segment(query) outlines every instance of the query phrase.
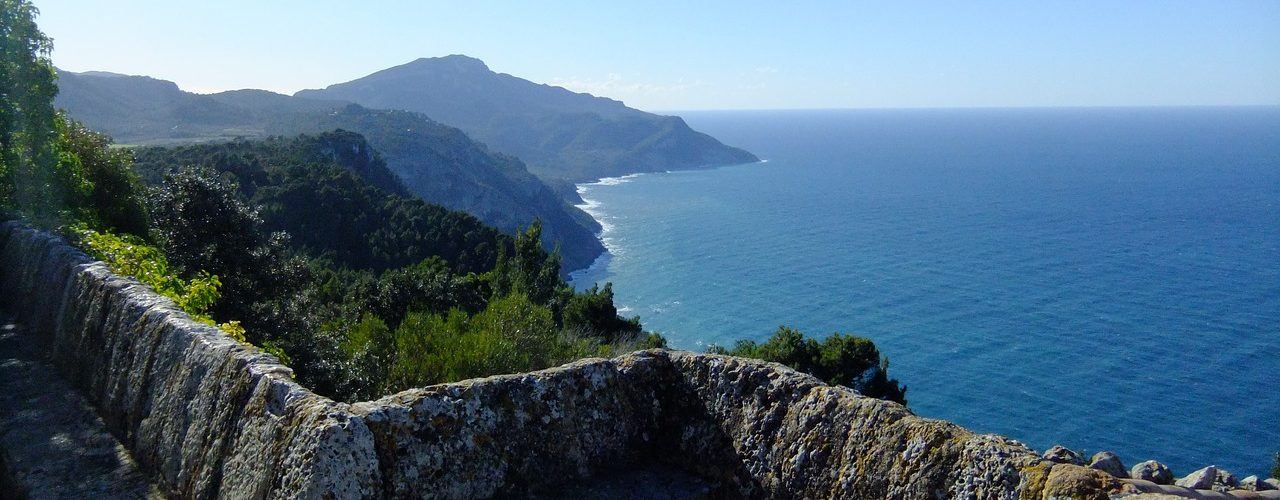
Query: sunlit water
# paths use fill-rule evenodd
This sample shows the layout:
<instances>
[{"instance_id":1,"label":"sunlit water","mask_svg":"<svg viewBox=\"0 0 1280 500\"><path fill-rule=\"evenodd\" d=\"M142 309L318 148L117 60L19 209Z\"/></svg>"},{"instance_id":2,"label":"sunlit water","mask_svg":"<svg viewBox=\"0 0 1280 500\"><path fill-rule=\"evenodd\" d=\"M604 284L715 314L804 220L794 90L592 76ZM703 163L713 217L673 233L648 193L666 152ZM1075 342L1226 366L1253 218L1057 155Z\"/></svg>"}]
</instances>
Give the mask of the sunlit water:
<instances>
[{"instance_id":1,"label":"sunlit water","mask_svg":"<svg viewBox=\"0 0 1280 500\"><path fill-rule=\"evenodd\" d=\"M710 343L729 344L740 338L764 339L781 323L818 335L841 330L872 338L892 361L891 373L909 386L910 407L923 416L950 419L977 431L1007 434L1040 450L1058 443L1078 449L1116 451L1129 465L1155 457L1182 474L1212 463L1242 475L1268 471L1272 453L1280 450L1280 109L1276 108L805 111L684 113L691 125L767 159L766 163L610 179L579 187L589 210L603 224L608 255L575 277L576 286L612 280L619 304L681 348L700 350Z\"/></svg>"}]
</instances>

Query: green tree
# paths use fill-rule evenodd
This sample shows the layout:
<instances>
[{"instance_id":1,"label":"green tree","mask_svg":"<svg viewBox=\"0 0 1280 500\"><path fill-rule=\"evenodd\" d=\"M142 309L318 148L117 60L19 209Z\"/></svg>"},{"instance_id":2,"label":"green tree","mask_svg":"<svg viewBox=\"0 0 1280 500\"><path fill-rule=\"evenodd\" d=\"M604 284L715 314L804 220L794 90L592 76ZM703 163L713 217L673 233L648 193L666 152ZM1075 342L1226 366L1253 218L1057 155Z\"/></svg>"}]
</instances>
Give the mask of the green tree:
<instances>
[{"instance_id":1,"label":"green tree","mask_svg":"<svg viewBox=\"0 0 1280 500\"><path fill-rule=\"evenodd\" d=\"M763 345L749 340L738 341L731 350L711 345L708 352L760 359L784 364L799 371L811 374L828 383L842 385L853 388L864 395L906 404L906 388L895 379L887 378L888 362L869 339L838 333L832 334L821 342L807 337L798 330L782 326Z\"/></svg>"},{"instance_id":2,"label":"green tree","mask_svg":"<svg viewBox=\"0 0 1280 500\"><path fill-rule=\"evenodd\" d=\"M627 319L620 317L614 302L614 297L611 283L606 283L603 288L595 286L584 292L574 294L566 303L562 314L564 327L570 330L600 337L607 341L633 338L641 333L642 329L638 315Z\"/></svg>"},{"instance_id":3,"label":"green tree","mask_svg":"<svg viewBox=\"0 0 1280 500\"><path fill-rule=\"evenodd\" d=\"M78 122L61 115L57 121L59 136L60 163L69 172L79 172L76 176L85 188L77 191L76 198L67 201L80 214L80 218L90 225L107 231L130 234L144 238L148 237L149 222L144 199L145 189L132 169L132 155L128 150L111 148L109 138L88 129Z\"/></svg>"},{"instance_id":4,"label":"green tree","mask_svg":"<svg viewBox=\"0 0 1280 500\"><path fill-rule=\"evenodd\" d=\"M51 40L40 31L34 21L39 11L27 0L0 0L0 97L0 159L0 208L18 211L40 220L54 220L59 216L68 191L78 184L59 176L58 164L56 116L52 104L57 88L55 83L56 75L49 57L52 47Z\"/></svg>"},{"instance_id":5,"label":"green tree","mask_svg":"<svg viewBox=\"0 0 1280 500\"><path fill-rule=\"evenodd\" d=\"M493 291L496 296L504 296L514 293L524 294L534 303L546 306L551 306L567 286L559 277L561 262L558 252L548 254L541 244L542 223L536 219L526 230L518 232L515 239L513 255L508 256L505 250L501 250L493 274Z\"/></svg>"},{"instance_id":6,"label":"green tree","mask_svg":"<svg viewBox=\"0 0 1280 500\"><path fill-rule=\"evenodd\" d=\"M359 321L347 328L340 346L348 361L341 390L351 400L365 400L377 398L381 393L395 354L395 338L385 322L377 316L366 314Z\"/></svg>"},{"instance_id":7,"label":"green tree","mask_svg":"<svg viewBox=\"0 0 1280 500\"><path fill-rule=\"evenodd\" d=\"M308 278L305 262L289 257L286 233L266 233L255 210L239 199L235 187L210 170L198 168L181 171L168 177L162 189L158 190L151 201L151 211L155 225L155 232L170 261L187 273L202 270L219 276L223 285L223 298L213 309L214 318L236 318L245 322L250 341L256 344L284 336L281 316L288 300L304 286Z\"/></svg>"}]
</instances>

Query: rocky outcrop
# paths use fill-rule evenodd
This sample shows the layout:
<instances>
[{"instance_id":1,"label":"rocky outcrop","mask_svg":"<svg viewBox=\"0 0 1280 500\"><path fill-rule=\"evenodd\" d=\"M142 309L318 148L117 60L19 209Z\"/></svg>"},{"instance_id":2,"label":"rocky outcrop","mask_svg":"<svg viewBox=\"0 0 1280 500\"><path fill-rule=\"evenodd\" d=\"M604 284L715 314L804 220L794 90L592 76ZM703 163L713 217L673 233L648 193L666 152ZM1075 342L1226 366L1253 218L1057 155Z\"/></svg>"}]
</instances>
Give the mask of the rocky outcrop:
<instances>
[{"instance_id":1,"label":"rocky outcrop","mask_svg":"<svg viewBox=\"0 0 1280 500\"><path fill-rule=\"evenodd\" d=\"M0 306L16 314L29 333L23 341L39 343L69 381L94 407L105 425L165 494L186 498L460 498L527 495L557 497L596 492L628 497L620 488L649 488L657 471L678 471L678 481L662 494L708 497L976 498L1096 498L1140 492L1152 482L1118 479L1100 470L1045 460L1022 444L1000 436L975 434L952 423L918 417L899 404L865 397L777 364L731 357L662 350L641 351L612 359L590 359L543 371L486 378L410 390L374 401L345 405L314 394L292 380L290 370L271 357L191 320L168 301L132 280L116 276L58 238L11 223L0 225ZM650 496L657 490L633 490L630 496Z\"/></svg>"},{"instance_id":2,"label":"rocky outcrop","mask_svg":"<svg viewBox=\"0 0 1280 500\"><path fill-rule=\"evenodd\" d=\"M1085 465L1087 462L1074 451L1061 445L1055 445L1044 452L1042 458L1051 462L1078 465Z\"/></svg>"},{"instance_id":3,"label":"rocky outcrop","mask_svg":"<svg viewBox=\"0 0 1280 500\"><path fill-rule=\"evenodd\" d=\"M1240 480L1240 486L1242 489L1254 491L1260 491L1277 490L1276 486L1262 479L1255 475L1252 475Z\"/></svg>"},{"instance_id":4,"label":"rocky outcrop","mask_svg":"<svg viewBox=\"0 0 1280 500\"><path fill-rule=\"evenodd\" d=\"M1095 454L1090 461L1090 467L1107 473L1116 478L1128 478L1129 474L1119 457L1111 452L1102 451Z\"/></svg>"},{"instance_id":5,"label":"rocky outcrop","mask_svg":"<svg viewBox=\"0 0 1280 500\"><path fill-rule=\"evenodd\" d=\"M1199 490L1212 490L1224 492L1237 488L1239 483L1235 476L1228 472L1220 469L1214 466L1208 466L1191 473L1175 482L1176 485Z\"/></svg>"},{"instance_id":6,"label":"rocky outcrop","mask_svg":"<svg viewBox=\"0 0 1280 500\"><path fill-rule=\"evenodd\" d=\"M1174 480L1173 474L1169 468L1160 462L1153 460L1149 460L1135 465L1130 471L1130 476L1135 479L1150 481L1154 483L1163 485L1172 484Z\"/></svg>"}]
</instances>

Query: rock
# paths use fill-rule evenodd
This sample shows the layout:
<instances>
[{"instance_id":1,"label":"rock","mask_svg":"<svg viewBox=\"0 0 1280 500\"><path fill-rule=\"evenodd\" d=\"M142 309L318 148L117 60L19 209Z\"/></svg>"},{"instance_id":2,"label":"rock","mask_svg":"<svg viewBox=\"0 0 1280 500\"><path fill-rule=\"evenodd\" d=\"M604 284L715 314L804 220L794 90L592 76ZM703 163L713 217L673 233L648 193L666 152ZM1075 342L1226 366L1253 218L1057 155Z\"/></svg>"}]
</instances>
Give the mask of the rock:
<instances>
[{"instance_id":1,"label":"rock","mask_svg":"<svg viewBox=\"0 0 1280 500\"><path fill-rule=\"evenodd\" d=\"M1199 490L1212 490L1220 492L1225 492L1239 487L1240 483L1232 474L1224 470L1219 469L1214 466L1209 466L1196 471L1177 481L1176 485Z\"/></svg>"},{"instance_id":2,"label":"rock","mask_svg":"<svg viewBox=\"0 0 1280 500\"><path fill-rule=\"evenodd\" d=\"M1104 451L1096 453L1091 459L1089 467L1106 472L1117 478L1128 478L1129 474L1118 456L1111 452Z\"/></svg>"},{"instance_id":3,"label":"rock","mask_svg":"<svg viewBox=\"0 0 1280 500\"><path fill-rule=\"evenodd\" d=\"M1052 498L1093 499L1104 500L1111 498L1109 494L1124 491L1136 493L1135 489L1129 488L1112 476L1101 471L1081 466L1070 464L1060 464L1053 467L1050 471L1044 487L1043 498Z\"/></svg>"},{"instance_id":4,"label":"rock","mask_svg":"<svg viewBox=\"0 0 1280 500\"><path fill-rule=\"evenodd\" d=\"M1174 477L1170 469L1160 462L1153 460L1149 460L1135 465L1130 471L1130 477L1148 481L1161 485L1166 485L1173 484Z\"/></svg>"},{"instance_id":5,"label":"rock","mask_svg":"<svg viewBox=\"0 0 1280 500\"><path fill-rule=\"evenodd\" d=\"M1176 485L1188 488L1203 490L1211 489L1218 472L1215 466L1209 466L1193 472L1175 482Z\"/></svg>"},{"instance_id":6,"label":"rock","mask_svg":"<svg viewBox=\"0 0 1280 500\"><path fill-rule=\"evenodd\" d=\"M1280 490L1280 479L1274 478L1269 478L1263 481L1263 482L1269 485L1274 489Z\"/></svg>"},{"instance_id":7,"label":"rock","mask_svg":"<svg viewBox=\"0 0 1280 500\"><path fill-rule=\"evenodd\" d=\"M1253 491L1260 491L1275 490L1279 488L1271 484L1255 475L1251 475L1240 481L1240 487L1243 489Z\"/></svg>"},{"instance_id":8,"label":"rock","mask_svg":"<svg viewBox=\"0 0 1280 500\"><path fill-rule=\"evenodd\" d=\"M1078 465L1086 465L1085 460L1074 451L1061 445L1056 445L1046 450L1042 457L1043 459L1051 462Z\"/></svg>"}]
</instances>

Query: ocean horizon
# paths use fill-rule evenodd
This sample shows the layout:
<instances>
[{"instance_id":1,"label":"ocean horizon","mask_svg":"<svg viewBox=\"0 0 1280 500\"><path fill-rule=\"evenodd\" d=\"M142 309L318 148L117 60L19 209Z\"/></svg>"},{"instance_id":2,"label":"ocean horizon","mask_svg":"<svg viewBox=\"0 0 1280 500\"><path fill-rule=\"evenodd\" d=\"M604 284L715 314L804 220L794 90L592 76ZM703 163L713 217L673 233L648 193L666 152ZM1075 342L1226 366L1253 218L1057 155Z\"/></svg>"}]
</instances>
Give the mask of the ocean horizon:
<instances>
[{"instance_id":1,"label":"ocean horizon","mask_svg":"<svg viewBox=\"0 0 1280 500\"><path fill-rule=\"evenodd\" d=\"M699 351L741 339L764 340L781 324L821 337L839 331L871 338L891 361L890 374L906 384L911 409L922 416L955 421L975 431L1005 434L1042 451L1057 443L1079 450L1117 452L1127 465L1159 459L1180 475L1213 463L1242 476L1267 472L1280 442L1280 359L1274 348L1280 332L1280 107L1251 107L882 109L684 112L690 126L759 155L762 163L608 178L578 186L584 209L600 222L606 253L590 267L570 274L576 288L612 281L621 315L639 315L647 329L662 332L675 348Z\"/></svg>"}]
</instances>

